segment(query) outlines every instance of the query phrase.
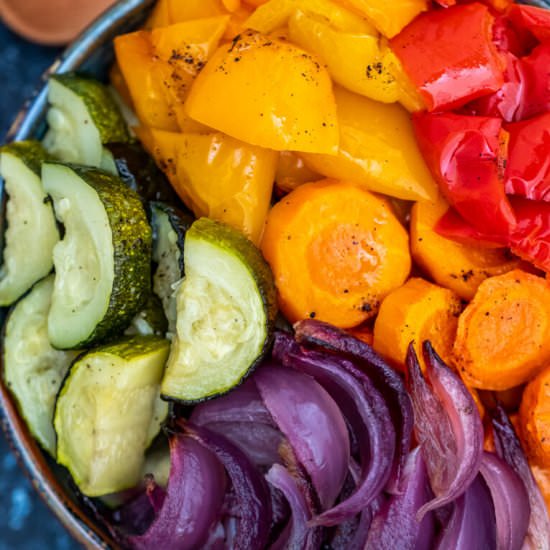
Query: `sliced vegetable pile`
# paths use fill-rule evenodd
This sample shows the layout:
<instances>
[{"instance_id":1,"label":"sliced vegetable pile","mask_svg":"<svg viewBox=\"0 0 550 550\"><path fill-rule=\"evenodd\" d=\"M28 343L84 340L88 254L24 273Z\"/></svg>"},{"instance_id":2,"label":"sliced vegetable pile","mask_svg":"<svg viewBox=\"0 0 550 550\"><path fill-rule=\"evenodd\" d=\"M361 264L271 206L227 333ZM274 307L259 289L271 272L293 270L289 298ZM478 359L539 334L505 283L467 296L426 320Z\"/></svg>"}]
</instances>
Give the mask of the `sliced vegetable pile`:
<instances>
[{"instance_id":1,"label":"sliced vegetable pile","mask_svg":"<svg viewBox=\"0 0 550 550\"><path fill-rule=\"evenodd\" d=\"M66 469L105 527L122 546L132 548L227 549L411 548L495 549L550 548L550 392L550 225L548 150L550 126L550 12L504 0L468 1L440 0L159 0L144 28L116 38L110 88L83 75L53 75L49 84L48 130L43 140L13 143L0 148L0 170L7 190L0 305L10 306L2 342L3 378L38 444Z\"/></svg>"}]
</instances>

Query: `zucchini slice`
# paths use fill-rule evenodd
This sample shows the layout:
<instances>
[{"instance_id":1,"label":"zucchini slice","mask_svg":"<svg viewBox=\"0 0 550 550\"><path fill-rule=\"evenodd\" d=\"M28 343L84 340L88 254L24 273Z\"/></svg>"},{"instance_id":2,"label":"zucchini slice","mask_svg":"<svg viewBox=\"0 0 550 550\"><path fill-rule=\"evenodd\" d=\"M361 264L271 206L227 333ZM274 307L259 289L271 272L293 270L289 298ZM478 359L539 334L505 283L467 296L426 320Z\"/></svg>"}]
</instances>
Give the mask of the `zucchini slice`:
<instances>
[{"instance_id":1,"label":"zucchini slice","mask_svg":"<svg viewBox=\"0 0 550 550\"><path fill-rule=\"evenodd\" d=\"M164 203L158 202L152 202L150 206L153 231L153 260L157 265L153 278L153 289L156 295L161 299L166 317L168 321L168 333L170 337L174 334L176 327L176 303L175 292L184 275L184 249L185 235L193 222L193 218L179 210Z\"/></svg>"},{"instance_id":2,"label":"zucchini slice","mask_svg":"<svg viewBox=\"0 0 550 550\"><path fill-rule=\"evenodd\" d=\"M6 321L2 352L3 360L3 376L4 382L16 399L20 413L26 422L30 432L50 455L55 457L56 439L53 424L53 416L56 397L70 365L77 355L76 351L56 351L50 344L47 332L47 319L55 277L51 275L35 285L30 292L15 305L10 312Z\"/></svg>"},{"instance_id":3,"label":"zucchini slice","mask_svg":"<svg viewBox=\"0 0 550 550\"><path fill-rule=\"evenodd\" d=\"M72 162L95 167L100 167L116 174L112 158L109 153L104 151L103 145L110 142L129 142L130 136L125 121L117 105L106 86L96 80L71 73L58 75L51 75L48 84L48 98L50 105L47 115L49 129L44 139L44 144L47 150L64 162Z\"/></svg>"},{"instance_id":4,"label":"zucchini slice","mask_svg":"<svg viewBox=\"0 0 550 550\"><path fill-rule=\"evenodd\" d=\"M177 328L161 389L163 397L190 404L225 393L243 381L258 363L268 348L277 311L275 288L271 271L256 247L238 231L223 224L202 217L193 224L186 234L184 255L185 277L177 292Z\"/></svg>"},{"instance_id":5,"label":"zucchini slice","mask_svg":"<svg viewBox=\"0 0 550 550\"><path fill-rule=\"evenodd\" d=\"M152 232L139 197L125 186L119 178L96 169L56 163L44 163L43 168L43 185L53 199L56 215L65 227L64 238L54 247L55 285L48 321L48 331L52 346L61 349L89 347L124 331L144 304L150 291Z\"/></svg>"},{"instance_id":6,"label":"zucchini slice","mask_svg":"<svg viewBox=\"0 0 550 550\"><path fill-rule=\"evenodd\" d=\"M5 245L3 253L3 263L0 269L0 306L6 306L12 304L28 290L33 284L47 275L53 268L52 252L55 245L59 240L59 234L52 206L48 199L40 178L41 164L50 157L38 141L25 141L10 144L0 148L0 172L4 180L7 197L6 211L7 227L5 234Z\"/></svg>"},{"instance_id":7,"label":"zucchini slice","mask_svg":"<svg viewBox=\"0 0 550 550\"><path fill-rule=\"evenodd\" d=\"M125 335L140 335L145 336L150 335L165 336L168 329L168 322L166 318L161 300L156 295L151 293L148 298L146 303L142 310L132 319L131 323L125 332Z\"/></svg>"},{"instance_id":8,"label":"zucchini slice","mask_svg":"<svg viewBox=\"0 0 550 550\"><path fill-rule=\"evenodd\" d=\"M137 336L94 349L79 357L73 364L57 399L54 424L57 435L57 461L67 467L82 493L88 496L101 496L130 488L139 483L145 459L145 451L157 433L167 413L167 404L159 400L159 385L171 344L166 340L155 336L143 337Z\"/></svg>"}]
</instances>

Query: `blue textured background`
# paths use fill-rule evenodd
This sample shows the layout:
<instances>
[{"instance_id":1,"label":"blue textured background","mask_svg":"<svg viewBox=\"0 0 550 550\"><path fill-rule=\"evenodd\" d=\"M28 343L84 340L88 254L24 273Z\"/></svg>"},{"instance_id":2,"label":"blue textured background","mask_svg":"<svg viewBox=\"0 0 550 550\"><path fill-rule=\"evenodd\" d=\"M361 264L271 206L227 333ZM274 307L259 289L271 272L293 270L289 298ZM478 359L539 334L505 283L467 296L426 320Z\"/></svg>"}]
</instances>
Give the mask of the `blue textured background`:
<instances>
[{"instance_id":1,"label":"blue textured background","mask_svg":"<svg viewBox=\"0 0 550 550\"><path fill-rule=\"evenodd\" d=\"M78 548L78 546L39 498L19 467L4 438L0 434L0 550L69 550ZM4 135L25 99L29 98L39 82L40 76L61 50L31 44L19 38L12 33L0 22L0 73L2 77L0 88L0 136Z\"/></svg>"}]
</instances>

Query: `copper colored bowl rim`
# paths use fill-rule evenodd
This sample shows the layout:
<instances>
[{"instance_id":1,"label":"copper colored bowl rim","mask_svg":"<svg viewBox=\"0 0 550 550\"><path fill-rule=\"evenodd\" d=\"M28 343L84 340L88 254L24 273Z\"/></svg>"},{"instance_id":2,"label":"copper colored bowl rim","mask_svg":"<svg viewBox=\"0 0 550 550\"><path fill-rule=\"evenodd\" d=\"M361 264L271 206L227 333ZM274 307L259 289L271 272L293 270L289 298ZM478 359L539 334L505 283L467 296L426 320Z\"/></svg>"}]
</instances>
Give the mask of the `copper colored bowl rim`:
<instances>
[{"instance_id":1,"label":"copper colored bowl rim","mask_svg":"<svg viewBox=\"0 0 550 550\"><path fill-rule=\"evenodd\" d=\"M44 453L29 432L25 423L19 413L15 400L4 384L2 375L0 383L0 412L2 428L19 463L32 484L46 504L58 518L70 534L84 547L92 549L115 549L119 547L94 518L91 512L73 498L53 471ZM50 74L71 72L82 68L96 54L109 51L112 40L116 35L136 27L143 19L156 0L121 0L100 16L84 31L47 70L42 77L42 85L31 100L27 102L18 114L5 139L6 142L30 139L41 139L45 127L45 119L47 108L47 80ZM0 202L4 203L5 199L3 183L0 179ZM1 320L5 319L6 310L1 310L0 315ZM98 62L107 72L106 63ZM3 218L0 225L4 226Z\"/></svg>"}]
</instances>

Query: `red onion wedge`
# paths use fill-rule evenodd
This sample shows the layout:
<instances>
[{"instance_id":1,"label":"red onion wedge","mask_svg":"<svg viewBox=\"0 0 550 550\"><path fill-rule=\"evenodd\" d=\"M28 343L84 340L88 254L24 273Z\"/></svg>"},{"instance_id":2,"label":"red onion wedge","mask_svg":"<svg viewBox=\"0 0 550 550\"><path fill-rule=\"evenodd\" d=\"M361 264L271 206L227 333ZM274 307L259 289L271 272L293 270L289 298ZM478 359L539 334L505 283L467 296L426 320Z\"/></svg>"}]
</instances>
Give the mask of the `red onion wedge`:
<instances>
[{"instance_id":1,"label":"red onion wedge","mask_svg":"<svg viewBox=\"0 0 550 550\"><path fill-rule=\"evenodd\" d=\"M520 550L527 532L530 514L530 506L527 492L523 481L509 465L493 453L484 452L480 469L480 473L490 490L495 510L496 522L496 534L497 550Z\"/></svg>"},{"instance_id":2,"label":"red onion wedge","mask_svg":"<svg viewBox=\"0 0 550 550\"><path fill-rule=\"evenodd\" d=\"M395 495L383 506L372 522L369 532L365 550L392 550L396 548L403 550L427 549L431 548L435 534L433 514L426 514L420 522L417 518L417 513L420 508L433 497L430 489L425 465L418 447L408 455L402 479L401 494Z\"/></svg>"},{"instance_id":3,"label":"red onion wedge","mask_svg":"<svg viewBox=\"0 0 550 550\"><path fill-rule=\"evenodd\" d=\"M230 545L232 550L263 550L268 540L272 517L270 492L264 478L240 449L221 435L202 427L196 426L181 420L179 424L187 435L211 451L224 466L231 483L231 489L234 500L233 508L237 514L235 532ZM200 508L203 512L208 509L204 501Z\"/></svg>"},{"instance_id":4,"label":"red onion wedge","mask_svg":"<svg viewBox=\"0 0 550 550\"><path fill-rule=\"evenodd\" d=\"M242 422L261 423L274 425L271 415L265 406L256 385L252 379L248 379L243 384L227 394L215 399L209 400L196 406L193 410L190 420L193 424L205 426L212 423L223 422Z\"/></svg>"},{"instance_id":5,"label":"red onion wedge","mask_svg":"<svg viewBox=\"0 0 550 550\"><path fill-rule=\"evenodd\" d=\"M224 436L240 447L256 466L268 468L274 463L280 462L278 449L284 438L274 423L271 415L265 406L254 381L250 379L228 394L216 399L210 400L196 406L191 416L190 420L193 424L203 426Z\"/></svg>"},{"instance_id":6,"label":"red onion wedge","mask_svg":"<svg viewBox=\"0 0 550 550\"><path fill-rule=\"evenodd\" d=\"M226 481L224 469L214 453L201 443L186 435L178 434L171 435L170 444L171 467L167 492L157 516L144 534L127 538L132 547L138 550L193 550L201 547L208 538L210 530L218 519L225 494Z\"/></svg>"},{"instance_id":7,"label":"red onion wedge","mask_svg":"<svg viewBox=\"0 0 550 550\"><path fill-rule=\"evenodd\" d=\"M274 355L280 359L284 365L313 376L328 392L340 407L357 438L361 460L361 474L355 491L347 498L329 510L325 511L313 520L312 524L329 526L336 525L361 513L382 491L390 476L395 449L395 433L386 403L365 374L358 370L348 361L327 353L305 349L296 343L288 334L278 333L275 340Z\"/></svg>"},{"instance_id":8,"label":"red onion wedge","mask_svg":"<svg viewBox=\"0 0 550 550\"><path fill-rule=\"evenodd\" d=\"M419 519L428 512L451 502L464 493L478 473L481 462L483 449L483 426L478 410L470 393L458 376L447 367L433 349L429 342L424 342L423 349L429 383L424 378L413 345L409 346L407 357L410 390L415 414L415 433L425 461L432 489L436 498L421 507L418 513Z\"/></svg>"},{"instance_id":9,"label":"red onion wedge","mask_svg":"<svg viewBox=\"0 0 550 550\"><path fill-rule=\"evenodd\" d=\"M254 380L266 406L278 427L288 440L298 461L308 474L316 491L323 509L330 507L340 493L347 475L350 453L349 437L345 421L339 408L327 391L310 376L281 366L264 365L255 373Z\"/></svg>"},{"instance_id":10,"label":"red onion wedge","mask_svg":"<svg viewBox=\"0 0 550 550\"><path fill-rule=\"evenodd\" d=\"M550 550L550 520L544 499L534 478L525 455L511 423L504 409L499 405L493 409L489 409L492 419L497 454L508 464L512 467L522 480L527 491L530 507L530 516L526 539L523 546L524 550Z\"/></svg>"},{"instance_id":11,"label":"red onion wedge","mask_svg":"<svg viewBox=\"0 0 550 550\"><path fill-rule=\"evenodd\" d=\"M403 380L399 374L392 368L366 343L356 338L343 330L321 321L310 319L298 322L295 326L296 340L301 344L325 349L344 356L348 358L369 376L376 388L385 398L388 404L396 432L396 452L389 490L394 493L400 483L400 477L411 445L414 420L411 400L408 394Z\"/></svg>"},{"instance_id":12,"label":"red onion wedge","mask_svg":"<svg viewBox=\"0 0 550 550\"><path fill-rule=\"evenodd\" d=\"M276 542L272 545L271 550L287 549L294 550L314 550L320 547L321 541L321 529L317 527L310 528L308 524L312 517L312 512L308 504L308 500L302 491L307 489L304 484L290 474L287 469L276 463L265 476L269 483L282 492L290 506L291 514L288 525Z\"/></svg>"},{"instance_id":13,"label":"red onion wedge","mask_svg":"<svg viewBox=\"0 0 550 550\"><path fill-rule=\"evenodd\" d=\"M481 476L477 476L464 493L454 501L452 514L441 534L436 549L441 550L496 550L496 537L495 514L490 492Z\"/></svg>"}]
</instances>

